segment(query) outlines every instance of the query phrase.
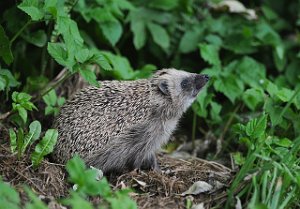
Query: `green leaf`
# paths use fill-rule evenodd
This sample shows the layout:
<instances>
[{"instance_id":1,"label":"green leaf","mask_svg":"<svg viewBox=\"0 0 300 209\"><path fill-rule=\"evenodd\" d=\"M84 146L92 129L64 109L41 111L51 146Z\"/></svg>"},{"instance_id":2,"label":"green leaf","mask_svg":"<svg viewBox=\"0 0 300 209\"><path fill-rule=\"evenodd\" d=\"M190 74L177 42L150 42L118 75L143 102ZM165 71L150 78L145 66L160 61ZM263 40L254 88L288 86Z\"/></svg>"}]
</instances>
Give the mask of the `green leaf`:
<instances>
[{"instance_id":1,"label":"green leaf","mask_svg":"<svg viewBox=\"0 0 300 209\"><path fill-rule=\"evenodd\" d=\"M202 117L206 118L208 113L207 109L208 109L207 107L212 100L212 94L209 94L207 91L208 86L205 86L201 91L201 92L197 97L197 104L200 106L198 107L194 105L193 108L196 113L201 117Z\"/></svg>"},{"instance_id":2,"label":"green leaf","mask_svg":"<svg viewBox=\"0 0 300 209\"><path fill-rule=\"evenodd\" d=\"M62 200L63 204L70 206L72 206L69 208L76 209L94 209L94 208L90 202L82 197L77 193L75 192L71 192L71 197L66 199L64 199Z\"/></svg>"},{"instance_id":3,"label":"green leaf","mask_svg":"<svg viewBox=\"0 0 300 209\"><path fill-rule=\"evenodd\" d=\"M220 118L220 114L222 107L221 105L215 102L212 102L210 103L211 107L211 112L210 112L212 120L215 122L219 122L222 121L221 116Z\"/></svg>"},{"instance_id":4,"label":"green leaf","mask_svg":"<svg viewBox=\"0 0 300 209\"><path fill-rule=\"evenodd\" d=\"M60 43L48 43L47 49L50 55L54 58L56 62L60 64L60 65L67 66L67 59L68 57L67 52L65 48L64 44Z\"/></svg>"},{"instance_id":5,"label":"green leaf","mask_svg":"<svg viewBox=\"0 0 300 209\"><path fill-rule=\"evenodd\" d=\"M26 203L25 208L26 209L48 209L48 208L43 201L36 196L26 185L24 188L24 189L26 192L28 196L31 200L31 202L30 203Z\"/></svg>"},{"instance_id":6,"label":"green leaf","mask_svg":"<svg viewBox=\"0 0 300 209\"><path fill-rule=\"evenodd\" d=\"M265 132L267 125L267 117L266 115L262 115L259 119L255 118L248 122L246 126L246 134L250 137L254 138L258 138L262 136Z\"/></svg>"},{"instance_id":7,"label":"green leaf","mask_svg":"<svg viewBox=\"0 0 300 209\"><path fill-rule=\"evenodd\" d=\"M130 198L128 195L128 190L120 190L115 193L116 195L116 197L109 197L108 196L107 201L111 203L111 208L114 209L137 209L137 207L136 202L131 199Z\"/></svg>"},{"instance_id":8,"label":"green leaf","mask_svg":"<svg viewBox=\"0 0 300 209\"><path fill-rule=\"evenodd\" d=\"M0 202L2 203L0 207L4 209L5 208L15 209L19 209L20 207L20 199L19 195L17 191L11 187L10 187L8 183L4 183L1 179L0 182Z\"/></svg>"},{"instance_id":9,"label":"green leaf","mask_svg":"<svg viewBox=\"0 0 300 209\"><path fill-rule=\"evenodd\" d=\"M43 6L44 11L49 13L55 17L56 19L58 11L58 10L63 9L64 3L62 4L57 4L57 0L45 0L44 7ZM58 7L61 5L62 8Z\"/></svg>"},{"instance_id":10,"label":"green leaf","mask_svg":"<svg viewBox=\"0 0 300 209\"><path fill-rule=\"evenodd\" d=\"M154 23L149 22L148 21L147 26L150 32L155 43L159 45L160 47L164 49L168 49L170 45L170 40L169 36L167 32L163 27L159 25Z\"/></svg>"},{"instance_id":11,"label":"green leaf","mask_svg":"<svg viewBox=\"0 0 300 209\"><path fill-rule=\"evenodd\" d=\"M17 149L17 137L15 131L11 128L9 129L10 143L10 148L12 153L15 153Z\"/></svg>"},{"instance_id":12,"label":"green leaf","mask_svg":"<svg viewBox=\"0 0 300 209\"><path fill-rule=\"evenodd\" d=\"M35 141L40 137L41 130L41 126L40 122L36 120L37 121L33 121L29 126L29 133L26 135L25 135L22 148L21 151L22 155L24 153L28 145L32 144Z\"/></svg>"},{"instance_id":13,"label":"green leaf","mask_svg":"<svg viewBox=\"0 0 300 209\"><path fill-rule=\"evenodd\" d=\"M3 27L0 24L0 57L2 57L2 58L7 65L11 64L13 60L13 56L11 50L11 45L9 39L6 35Z\"/></svg>"},{"instance_id":14,"label":"green leaf","mask_svg":"<svg viewBox=\"0 0 300 209\"><path fill-rule=\"evenodd\" d=\"M19 92L21 93L18 93L16 99L17 97L16 101L19 103L25 102L29 101L32 97L28 94L23 92Z\"/></svg>"},{"instance_id":15,"label":"green leaf","mask_svg":"<svg viewBox=\"0 0 300 209\"><path fill-rule=\"evenodd\" d=\"M213 84L215 89L220 92L224 93L225 96L233 103L235 102L236 98L240 97L242 94L244 89L244 85L242 81L234 75L230 74L226 77L221 77L214 82Z\"/></svg>"},{"instance_id":16,"label":"green leaf","mask_svg":"<svg viewBox=\"0 0 300 209\"><path fill-rule=\"evenodd\" d=\"M149 5L150 7L163 10L168 11L173 9L177 7L179 3L179 0L152 0Z\"/></svg>"},{"instance_id":17,"label":"green leaf","mask_svg":"<svg viewBox=\"0 0 300 209\"><path fill-rule=\"evenodd\" d=\"M97 81L95 73L89 69L85 68L87 69L84 69L80 68L79 70L80 74L88 83L97 87L99 87L100 86L98 81Z\"/></svg>"},{"instance_id":18,"label":"green leaf","mask_svg":"<svg viewBox=\"0 0 300 209\"><path fill-rule=\"evenodd\" d=\"M246 56L236 65L235 69L236 73L240 76L244 83L245 83L252 87L261 88L261 83L264 82L264 81L266 77L266 71L265 66L258 62L252 58L247 56Z\"/></svg>"},{"instance_id":19,"label":"green leaf","mask_svg":"<svg viewBox=\"0 0 300 209\"><path fill-rule=\"evenodd\" d=\"M276 95L281 101L286 102L290 101L295 92L296 91L289 90L291 89L283 88L279 90L278 90L276 94Z\"/></svg>"},{"instance_id":20,"label":"green leaf","mask_svg":"<svg viewBox=\"0 0 300 209\"><path fill-rule=\"evenodd\" d=\"M81 63L83 63L89 59L90 57L90 51L86 48L79 50L75 55L76 60Z\"/></svg>"},{"instance_id":21,"label":"green leaf","mask_svg":"<svg viewBox=\"0 0 300 209\"><path fill-rule=\"evenodd\" d=\"M34 151L31 156L31 159L34 167L36 168L41 162L46 155L51 153L52 152L57 141L58 133L59 132L55 129L48 129L45 134L45 135L42 139L36 146Z\"/></svg>"},{"instance_id":22,"label":"green leaf","mask_svg":"<svg viewBox=\"0 0 300 209\"><path fill-rule=\"evenodd\" d=\"M17 7L26 13L30 16L32 20L37 21L43 18L44 14L42 10L39 7L39 1L37 0L23 0L23 2L17 6Z\"/></svg>"},{"instance_id":23,"label":"green leaf","mask_svg":"<svg viewBox=\"0 0 300 209\"><path fill-rule=\"evenodd\" d=\"M232 154L235 164L240 165L240 166L244 164L245 163L245 159L240 152L237 152Z\"/></svg>"},{"instance_id":24,"label":"green leaf","mask_svg":"<svg viewBox=\"0 0 300 209\"><path fill-rule=\"evenodd\" d=\"M108 71L112 70L112 66L110 64L108 59L106 59L106 57L102 55L102 53L98 51L95 50L91 53L93 53L93 55L90 59L89 62L98 64L99 66L105 70L109 70Z\"/></svg>"},{"instance_id":25,"label":"green leaf","mask_svg":"<svg viewBox=\"0 0 300 209\"><path fill-rule=\"evenodd\" d=\"M260 104L264 102L264 92L260 89L250 88L252 89L247 89L242 96L243 100L249 109L250 108L251 110L255 110L258 104Z\"/></svg>"},{"instance_id":26,"label":"green leaf","mask_svg":"<svg viewBox=\"0 0 300 209\"><path fill-rule=\"evenodd\" d=\"M123 80L131 79L133 78L135 74L133 69L130 64L127 58L125 57L120 56L112 54L111 52L102 52L103 56L105 56L113 66L113 71L111 72L116 79L125 79Z\"/></svg>"},{"instance_id":27,"label":"green leaf","mask_svg":"<svg viewBox=\"0 0 300 209\"><path fill-rule=\"evenodd\" d=\"M18 106L17 109L18 112L20 117L21 117L24 123L26 123L27 119L27 113L26 109L20 106Z\"/></svg>"},{"instance_id":28,"label":"green leaf","mask_svg":"<svg viewBox=\"0 0 300 209\"><path fill-rule=\"evenodd\" d=\"M281 138L283 139L279 139L279 141L274 142L278 145L282 147L286 147L287 148L292 146L293 144L293 142L287 138Z\"/></svg>"},{"instance_id":29,"label":"green leaf","mask_svg":"<svg viewBox=\"0 0 300 209\"><path fill-rule=\"evenodd\" d=\"M138 20L135 20L131 21L131 30L133 33L134 37L133 41L134 45L137 50L141 49L145 44L146 42L146 37L145 23L143 21L136 19Z\"/></svg>"},{"instance_id":30,"label":"green leaf","mask_svg":"<svg viewBox=\"0 0 300 209\"><path fill-rule=\"evenodd\" d=\"M123 31L122 26L119 21L115 20L116 21L109 21L100 23L100 27L105 38L109 41L112 46L115 46L118 41L119 40L121 36Z\"/></svg>"},{"instance_id":31,"label":"green leaf","mask_svg":"<svg viewBox=\"0 0 300 209\"><path fill-rule=\"evenodd\" d=\"M57 20L57 24L58 32L62 34L64 40L67 53L67 62L64 64L71 70L73 70L73 66L76 64L75 59L75 55L79 50L83 48L83 40L79 32L79 30L76 22L68 17L66 16L58 16Z\"/></svg>"},{"instance_id":32,"label":"green leaf","mask_svg":"<svg viewBox=\"0 0 300 209\"><path fill-rule=\"evenodd\" d=\"M85 179L84 172L86 168L86 166L83 160L77 155L74 156L74 157L67 162L66 167L67 172L68 170L69 177L69 181L73 183L78 184L79 188L81 186L83 186Z\"/></svg>"},{"instance_id":33,"label":"green leaf","mask_svg":"<svg viewBox=\"0 0 300 209\"><path fill-rule=\"evenodd\" d=\"M194 27L193 30L189 30L185 32L181 39L179 44L179 48L180 52L184 53L188 53L193 51L197 49L197 45L200 40L203 31L204 30L199 27Z\"/></svg>"},{"instance_id":34,"label":"green leaf","mask_svg":"<svg viewBox=\"0 0 300 209\"><path fill-rule=\"evenodd\" d=\"M202 58L210 64L217 67L221 67L221 62L219 56L219 47L215 45L207 44L200 44L199 47L200 47L200 51Z\"/></svg>"},{"instance_id":35,"label":"green leaf","mask_svg":"<svg viewBox=\"0 0 300 209\"><path fill-rule=\"evenodd\" d=\"M64 97L60 97L57 99L57 103L60 108L65 102L66 101Z\"/></svg>"},{"instance_id":36,"label":"green leaf","mask_svg":"<svg viewBox=\"0 0 300 209\"><path fill-rule=\"evenodd\" d=\"M75 155L72 159L67 162L66 168L69 174L69 181L73 183L77 184L78 187L77 192L85 194L94 195L100 195L105 198L111 196L112 192L110 187L106 179L104 178L99 181L97 180L96 179L98 175L98 171L94 169L90 169L86 170L86 167L82 159L77 155Z\"/></svg>"},{"instance_id":37,"label":"green leaf","mask_svg":"<svg viewBox=\"0 0 300 209\"><path fill-rule=\"evenodd\" d=\"M43 30L38 30L38 31L30 33L30 34L25 35L21 36L28 42L38 47L42 47L46 45L47 41L47 36L45 31Z\"/></svg>"},{"instance_id":38,"label":"green leaf","mask_svg":"<svg viewBox=\"0 0 300 209\"><path fill-rule=\"evenodd\" d=\"M269 114L272 125L274 127L279 124L282 123L283 119L281 115L283 108L274 103L274 101L270 98L268 98L265 103L264 108L265 112Z\"/></svg>"},{"instance_id":39,"label":"green leaf","mask_svg":"<svg viewBox=\"0 0 300 209\"><path fill-rule=\"evenodd\" d=\"M6 80L2 77L0 75L0 91L1 91L5 89L7 85L6 84Z\"/></svg>"},{"instance_id":40,"label":"green leaf","mask_svg":"<svg viewBox=\"0 0 300 209\"><path fill-rule=\"evenodd\" d=\"M57 97L56 93L54 89L53 88L50 92L43 96L43 99L45 103L49 106L55 106L57 101Z\"/></svg>"},{"instance_id":41,"label":"green leaf","mask_svg":"<svg viewBox=\"0 0 300 209\"><path fill-rule=\"evenodd\" d=\"M19 83L11 73L9 70L5 69L0 69L0 78L3 79L4 79L5 85L7 87L15 87L19 85L20 85L20 81Z\"/></svg>"}]
</instances>

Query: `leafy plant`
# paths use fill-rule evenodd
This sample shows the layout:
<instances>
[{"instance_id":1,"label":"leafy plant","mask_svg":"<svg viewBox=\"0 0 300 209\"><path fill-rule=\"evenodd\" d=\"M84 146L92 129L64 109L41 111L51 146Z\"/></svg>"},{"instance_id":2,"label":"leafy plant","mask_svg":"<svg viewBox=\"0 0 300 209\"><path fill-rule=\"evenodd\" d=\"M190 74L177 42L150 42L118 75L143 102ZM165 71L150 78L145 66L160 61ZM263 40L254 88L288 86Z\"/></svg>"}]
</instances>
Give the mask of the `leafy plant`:
<instances>
[{"instance_id":1,"label":"leafy plant","mask_svg":"<svg viewBox=\"0 0 300 209\"><path fill-rule=\"evenodd\" d=\"M23 156L28 146L32 145L34 142L40 138L41 129L41 125L39 121L33 121L29 126L29 131L28 133L24 133L25 131L21 128L18 129L17 133L11 128L10 130L9 128L10 141L10 145L12 153L17 153L19 160L21 156ZM57 130L53 129L50 129L46 131L45 135L41 141L37 144L34 151L31 156L32 161L33 165L35 168L40 164L43 159L44 156L52 152L57 140L58 134Z\"/></svg>"},{"instance_id":2,"label":"leafy plant","mask_svg":"<svg viewBox=\"0 0 300 209\"><path fill-rule=\"evenodd\" d=\"M235 132L238 133L240 141L246 145L248 149L248 154L244 157L244 161L240 170L232 184L229 191L230 199L238 184L239 184L247 178L250 184L246 184L242 191L237 195L244 196L245 192L253 194L248 201L248 208L255 208L259 207L268 208L284 208L291 207L295 204L300 189L298 181L299 165L298 155L300 146L300 139L299 137L292 141L286 138L280 138L267 134L267 115L262 115L261 117L250 120L246 125L238 124L235 125ZM231 201L227 201L227 206L229 207Z\"/></svg>"},{"instance_id":3,"label":"leafy plant","mask_svg":"<svg viewBox=\"0 0 300 209\"><path fill-rule=\"evenodd\" d=\"M76 184L77 186L76 192L71 192L71 199L65 199L63 202L68 205L72 206L74 208L79 208L79 206L84 206L88 208L92 208L91 204L84 199L88 195L94 196L99 195L104 199L103 205L106 208L110 208L115 209L119 208L130 209L137 208L136 203L129 198L128 194L131 190L119 190L115 192L112 191L106 178L101 179L100 181L96 180L97 176L97 171L94 169L87 169L83 161L77 156L76 156L67 163L66 168L70 176L69 181Z\"/></svg>"},{"instance_id":4,"label":"leafy plant","mask_svg":"<svg viewBox=\"0 0 300 209\"><path fill-rule=\"evenodd\" d=\"M52 152L57 141L58 133L59 132L55 129L48 129L45 134L45 135L42 139L36 146L34 151L31 156L31 158L33 165L35 168L40 164L44 157Z\"/></svg>"},{"instance_id":5,"label":"leafy plant","mask_svg":"<svg viewBox=\"0 0 300 209\"><path fill-rule=\"evenodd\" d=\"M59 108L65 103L65 98L63 97L57 97L55 90L52 89L49 93L43 96L43 99L47 106L46 105L45 111L45 115L54 114L52 115L57 116L59 112Z\"/></svg>"},{"instance_id":6,"label":"leafy plant","mask_svg":"<svg viewBox=\"0 0 300 209\"><path fill-rule=\"evenodd\" d=\"M215 1L197 0L193 1L169 0L136 1L120 0L113 1L107 0L68 0L64 1L52 0L25 0L16 2L10 1L0 1L1 14L0 29L0 94L0 121L16 127L10 131L11 149L20 156L36 139L33 133L38 123L28 123L49 114L57 115L64 99L57 96L55 89L63 82L77 73L92 85L99 86L97 79L136 79L149 77L154 70L165 67L174 67L197 73L210 74L211 80L201 92L193 105L193 113L189 112L186 118L186 128L190 128L189 121L193 121L192 139L211 133L218 139L218 151L210 150L207 158L233 155L236 162L241 168L230 191L232 197L236 187L244 185L243 178L252 174L253 178L238 195L243 204L253 208L290 207L297 206L298 184L297 166L298 141L300 122L299 118L300 108L300 75L299 71L300 61L299 15L300 1L243 1L244 5L239 1ZM89 206L79 189L79 193L72 194L72 200L68 204L78 208L81 204ZM52 86L48 85L63 69L69 72ZM234 205L234 198L227 199L227 207ZM39 105L42 97L46 105L45 109ZM238 12L233 5L239 5L242 10ZM240 137L236 141L236 132ZM35 96L33 101L30 95ZM34 105L39 107L39 112Z\"/></svg>"},{"instance_id":7,"label":"leafy plant","mask_svg":"<svg viewBox=\"0 0 300 209\"><path fill-rule=\"evenodd\" d=\"M13 111L17 111L19 116L20 116L24 123L28 122L27 121L27 117L28 113L27 112L28 110L31 111L34 109L38 110L37 109L36 107L31 101L30 103L31 96L26 93L22 92L21 93L17 92L13 92L12 96L13 104L12 102Z\"/></svg>"}]
</instances>

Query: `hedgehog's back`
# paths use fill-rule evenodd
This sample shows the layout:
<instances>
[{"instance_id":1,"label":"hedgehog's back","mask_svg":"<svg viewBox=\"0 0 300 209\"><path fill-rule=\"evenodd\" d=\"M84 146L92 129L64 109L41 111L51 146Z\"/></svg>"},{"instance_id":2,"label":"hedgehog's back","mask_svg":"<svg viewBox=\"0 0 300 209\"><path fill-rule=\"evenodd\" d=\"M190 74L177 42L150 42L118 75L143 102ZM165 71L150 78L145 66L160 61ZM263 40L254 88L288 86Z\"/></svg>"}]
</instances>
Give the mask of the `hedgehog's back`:
<instances>
[{"instance_id":1,"label":"hedgehog's back","mask_svg":"<svg viewBox=\"0 0 300 209\"><path fill-rule=\"evenodd\" d=\"M139 80L137 81L103 81L100 88L94 87L87 87L75 94L73 98L62 107L59 115L55 121L55 127L58 129L59 135L58 141L54 151L53 158L60 163L64 163L76 153L85 159L92 152L96 150L101 150L111 138L122 134L131 127L147 119L151 114L151 109L150 88L147 80Z\"/></svg>"}]
</instances>

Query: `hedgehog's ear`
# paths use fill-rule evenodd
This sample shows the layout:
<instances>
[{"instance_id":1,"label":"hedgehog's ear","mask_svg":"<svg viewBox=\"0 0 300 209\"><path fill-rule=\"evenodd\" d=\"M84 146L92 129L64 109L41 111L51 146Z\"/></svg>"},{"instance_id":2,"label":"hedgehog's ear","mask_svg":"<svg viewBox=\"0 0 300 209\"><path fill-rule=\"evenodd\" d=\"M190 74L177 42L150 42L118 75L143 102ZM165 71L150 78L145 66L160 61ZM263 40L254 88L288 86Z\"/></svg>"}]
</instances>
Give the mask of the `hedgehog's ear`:
<instances>
[{"instance_id":1,"label":"hedgehog's ear","mask_svg":"<svg viewBox=\"0 0 300 209\"><path fill-rule=\"evenodd\" d=\"M168 95L169 94L169 90L167 81L165 80L161 80L160 82L159 80L158 86L160 90L163 94Z\"/></svg>"}]
</instances>

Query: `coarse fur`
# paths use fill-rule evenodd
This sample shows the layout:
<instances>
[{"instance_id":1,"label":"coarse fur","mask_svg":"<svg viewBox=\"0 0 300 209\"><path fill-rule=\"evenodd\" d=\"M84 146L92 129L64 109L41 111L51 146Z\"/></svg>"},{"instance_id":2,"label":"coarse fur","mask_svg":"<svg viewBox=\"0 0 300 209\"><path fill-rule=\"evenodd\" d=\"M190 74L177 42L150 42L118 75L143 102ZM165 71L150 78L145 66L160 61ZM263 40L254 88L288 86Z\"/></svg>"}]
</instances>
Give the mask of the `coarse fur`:
<instances>
[{"instance_id":1,"label":"coarse fur","mask_svg":"<svg viewBox=\"0 0 300 209\"><path fill-rule=\"evenodd\" d=\"M80 91L69 101L62 108L60 114L55 121L55 125L59 133L59 139L52 156L58 163L64 163L77 153L85 160L87 164L101 169L105 174L113 172L122 172L136 168L151 169L158 169L158 165L155 157L155 151L168 141L178 122L182 115L193 102L201 88L204 86L208 79L207 75L199 75L173 69L164 69L157 72L152 78L133 81L102 81L99 88L91 86L87 87Z\"/></svg>"}]
</instances>

